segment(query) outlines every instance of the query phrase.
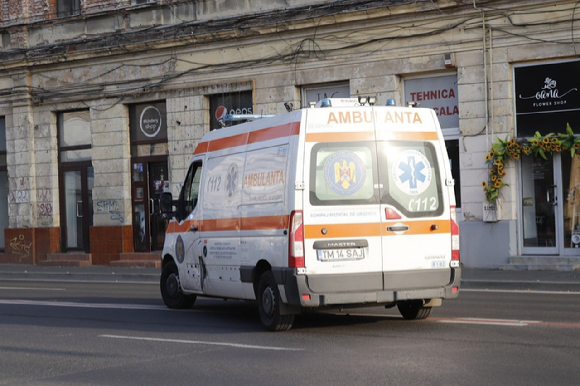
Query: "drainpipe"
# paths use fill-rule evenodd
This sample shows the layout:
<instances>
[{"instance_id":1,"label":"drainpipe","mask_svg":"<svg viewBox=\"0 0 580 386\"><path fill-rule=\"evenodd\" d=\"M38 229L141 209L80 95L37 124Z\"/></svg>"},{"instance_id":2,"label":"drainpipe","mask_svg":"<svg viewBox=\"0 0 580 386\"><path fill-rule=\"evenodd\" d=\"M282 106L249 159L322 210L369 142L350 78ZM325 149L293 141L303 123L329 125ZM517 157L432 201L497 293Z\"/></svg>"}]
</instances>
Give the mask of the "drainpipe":
<instances>
[{"instance_id":1,"label":"drainpipe","mask_svg":"<svg viewBox=\"0 0 580 386\"><path fill-rule=\"evenodd\" d=\"M487 55L486 51L487 49L486 36L487 32L486 29L485 14L483 9L477 8L476 4L476 0L473 0L474 9L480 12L482 16L483 48L483 56L484 78L484 87L485 109L485 122L486 142L486 146L488 150L490 146L489 143L489 115L488 92L488 85L487 62Z\"/></svg>"}]
</instances>

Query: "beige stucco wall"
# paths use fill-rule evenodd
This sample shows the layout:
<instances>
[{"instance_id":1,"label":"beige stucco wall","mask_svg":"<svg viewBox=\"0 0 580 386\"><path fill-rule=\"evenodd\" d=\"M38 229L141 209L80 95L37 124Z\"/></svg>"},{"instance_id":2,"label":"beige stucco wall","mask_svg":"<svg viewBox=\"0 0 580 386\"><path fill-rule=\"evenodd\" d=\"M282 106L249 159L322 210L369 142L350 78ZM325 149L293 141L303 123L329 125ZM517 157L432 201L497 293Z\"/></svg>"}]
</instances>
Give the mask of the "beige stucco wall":
<instances>
[{"instance_id":1,"label":"beige stucco wall","mask_svg":"<svg viewBox=\"0 0 580 386\"><path fill-rule=\"evenodd\" d=\"M131 224L130 159L127 104L152 100L166 100L167 108L170 180L172 193L177 194L195 145L209 126L208 95L254 89L255 111L271 114L284 112L283 101L299 105L301 86L348 81L352 95L377 95L379 105L391 97L402 103L405 77L457 73L460 120L462 215L465 221L481 222L484 196L480 183L488 178L484 158L495 136L514 135L513 64L573 58L577 51L571 42L580 41L579 33L570 27L575 5L574 1L489 1L476 3L449 1L429 2L296 20L286 23L260 21L255 27L242 30L228 27L216 34L201 33L175 39L170 35L164 40L126 42L119 38L117 47L89 49L82 38L148 27L195 21L202 24L217 17L221 19L278 9L280 3L268 1L231 2L216 0L201 8L183 4L172 8L173 12L148 6L131 8L124 19L116 13L104 14L97 19L62 21L32 26L29 30L31 46L38 50L47 44L75 41L63 55L37 55L37 62L21 60L22 52L3 58L4 67L0 69L0 91L7 92L19 84L40 91L41 100L8 95L3 104L7 121L9 152L10 190L29 189L30 202L10 202L10 227L58 226L58 193L55 112L85 106L91 108L91 117L95 182L93 200L116 200L125 224ZM505 187L500 196L500 220L517 220L517 165L508 165ZM116 225L107 214L95 212L95 225ZM39 203L53 206L52 216L39 215ZM453 68L445 68L444 54L452 54ZM286 8L301 6L304 2L284 2Z\"/></svg>"}]
</instances>

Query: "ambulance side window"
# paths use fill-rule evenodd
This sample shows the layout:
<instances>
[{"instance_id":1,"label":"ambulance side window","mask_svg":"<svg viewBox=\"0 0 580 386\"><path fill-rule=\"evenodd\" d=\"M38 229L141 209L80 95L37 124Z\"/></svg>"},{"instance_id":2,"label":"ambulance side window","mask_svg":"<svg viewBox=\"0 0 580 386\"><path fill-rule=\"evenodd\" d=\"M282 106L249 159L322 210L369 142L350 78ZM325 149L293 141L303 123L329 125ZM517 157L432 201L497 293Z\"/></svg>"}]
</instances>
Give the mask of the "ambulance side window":
<instances>
[{"instance_id":1,"label":"ambulance side window","mask_svg":"<svg viewBox=\"0 0 580 386\"><path fill-rule=\"evenodd\" d=\"M199 197L199 190L202 168L202 162L196 162L191 165L185 180L180 199L181 203L179 216L182 220L185 218L196 208Z\"/></svg>"}]
</instances>

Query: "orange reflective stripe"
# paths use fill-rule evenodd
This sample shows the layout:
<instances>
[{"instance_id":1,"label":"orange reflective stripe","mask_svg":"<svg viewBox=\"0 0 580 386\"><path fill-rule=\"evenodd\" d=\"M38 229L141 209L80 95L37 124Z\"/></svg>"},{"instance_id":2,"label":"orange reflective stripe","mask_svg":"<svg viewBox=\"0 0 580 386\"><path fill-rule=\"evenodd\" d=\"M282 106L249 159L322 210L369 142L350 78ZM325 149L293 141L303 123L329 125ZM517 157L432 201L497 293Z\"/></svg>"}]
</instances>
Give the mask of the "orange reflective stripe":
<instances>
[{"instance_id":1,"label":"orange reflective stripe","mask_svg":"<svg viewBox=\"0 0 580 386\"><path fill-rule=\"evenodd\" d=\"M269 216L255 217L241 218L241 230L245 231L250 230L266 230L271 229L275 230L280 229L288 229L289 220L289 216L285 215L280 216Z\"/></svg>"},{"instance_id":2,"label":"orange reflective stripe","mask_svg":"<svg viewBox=\"0 0 580 386\"><path fill-rule=\"evenodd\" d=\"M209 152L245 145L247 142L248 137L248 133L241 134L223 138L213 140L209 142L209 146L208 150Z\"/></svg>"},{"instance_id":3,"label":"orange reflective stripe","mask_svg":"<svg viewBox=\"0 0 580 386\"><path fill-rule=\"evenodd\" d=\"M405 235L437 234L447 233L451 233L451 224L450 220L435 220L407 221L395 220L393 221L385 221L383 224L384 230L386 231L386 227L391 226L396 226L396 224L403 224L408 226L410 228L402 233ZM395 235L395 232L385 232L385 236L391 235ZM431 230L431 225L436 225L437 229L435 230Z\"/></svg>"},{"instance_id":4,"label":"orange reflective stripe","mask_svg":"<svg viewBox=\"0 0 580 386\"><path fill-rule=\"evenodd\" d=\"M423 141L429 141L438 139L437 132L411 132L389 131L382 131L378 130L377 133L377 140L392 140Z\"/></svg>"},{"instance_id":5,"label":"orange reflective stripe","mask_svg":"<svg viewBox=\"0 0 580 386\"><path fill-rule=\"evenodd\" d=\"M436 220L432 221L426 220L416 221L400 220L394 221L386 221L382 223L364 223L305 225L305 239L349 238L366 237L377 237L381 236L381 227L383 236L434 234L443 234L451 232L450 220ZM389 232L385 229L389 226L394 226L398 224L407 225L409 229L401 233ZM437 226L437 230L431 230L432 224ZM326 229L326 234L321 233L323 229Z\"/></svg>"},{"instance_id":6,"label":"orange reflective stripe","mask_svg":"<svg viewBox=\"0 0 580 386\"><path fill-rule=\"evenodd\" d=\"M249 133L248 144L249 144L285 137L288 137L294 135L298 135L300 130L300 122L293 122L286 124L282 125L254 131Z\"/></svg>"},{"instance_id":7,"label":"orange reflective stripe","mask_svg":"<svg viewBox=\"0 0 580 386\"><path fill-rule=\"evenodd\" d=\"M325 133L310 133L306 134L306 142L339 142L362 141L374 141L374 132L329 132Z\"/></svg>"},{"instance_id":8,"label":"orange reflective stripe","mask_svg":"<svg viewBox=\"0 0 580 386\"><path fill-rule=\"evenodd\" d=\"M223 138L216 139L206 142L200 142L194 151L194 155L240 146L254 143L297 135L300 133L300 122L290 122L290 123L235 135Z\"/></svg>"},{"instance_id":9,"label":"orange reflective stripe","mask_svg":"<svg viewBox=\"0 0 580 386\"><path fill-rule=\"evenodd\" d=\"M305 225L305 238L308 239L335 238L340 238L371 237L380 236L381 232L380 223L354 223L350 224L332 224L310 225ZM327 230L326 234L321 233L323 228Z\"/></svg>"},{"instance_id":10,"label":"orange reflective stripe","mask_svg":"<svg viewBox=\"0 0 580 386\"><path fill-rule=\"evenodd\" d=\"M193 155L204 153L208 152L209 142L202 142L200 143L199 143L194 151Z\"/></svg>"},{"instance_id":11,"label":"orange reflective stripe","mask_svg":"<svg viewBox=\"0 0 580 386\"><path fill-rule=\"evenodd\" d=\"M210 219L212 220L189 220L179 224L175 221L171 221L165 233L179 233L189 231L192 225L198 226L198 230L203 232L218 231L230 231L267 230L271 230L288 229L289 215L282 215L278 216L266 216L241 218Z\"/></svg>"}]
</instances>

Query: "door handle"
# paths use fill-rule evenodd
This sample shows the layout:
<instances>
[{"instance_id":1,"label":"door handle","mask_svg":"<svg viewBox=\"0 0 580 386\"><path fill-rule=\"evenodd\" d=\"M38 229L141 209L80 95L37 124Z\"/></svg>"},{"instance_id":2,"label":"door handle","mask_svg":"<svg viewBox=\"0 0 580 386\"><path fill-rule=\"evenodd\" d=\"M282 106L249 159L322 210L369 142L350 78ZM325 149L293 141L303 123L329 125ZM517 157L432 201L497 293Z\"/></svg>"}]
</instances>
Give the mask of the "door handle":
<instances>
[{"instance_id":1,"label":"door handle","mask_svg":"<svg viewBox=\"0 0 580 386\"><path fill-rule=\"evenodd\" d=\"M77 201L76 204L76 216L77 218L81 218L83 217L82 212L82 201Z\"/></svg>"},{"instance_id":2,"label":"door handle","mask_svg":"<svg viewBox=\"0 0 580 386\"><path fill-rule=\"evenodd\" d=\"M554 206L558 205L557 204L557 198L555 193L556 185L549 185L547 186L546 195L546 201L549 205Z\"/></svg>"},{"instance_id":3,"label":"door handle","mask_svg":"<svg viewBox=\"0 0 580 386\"><path fill-rule=\"evenodd\" d=\"M154 211L155 206L154 205L154 200L155 199L151 198L149 200L149 213L150 215L154 215L155 214Z\"/></svg>"},{"instance_id":4,"label":"door handle","mask_svg":"<svg viewBox=\"0 0 580 386\"><path fill-rule=\"evenodd\" d=\"M196 232L198 231L198 227L196 225L192 225L190 228L191 233L192 232Z\"/></svg>"},{"instance_id":5,"label":"door handle","mask_svg":"<svg viewBox=\"0 0 580 386\"><path fill-rule=\"evenodd\" d=\"M405 225L396 225L394 226L389 226L385 229L389 232L400 232L407 231L409 228L409 226Z\"/></svg>"}]
</instances>

